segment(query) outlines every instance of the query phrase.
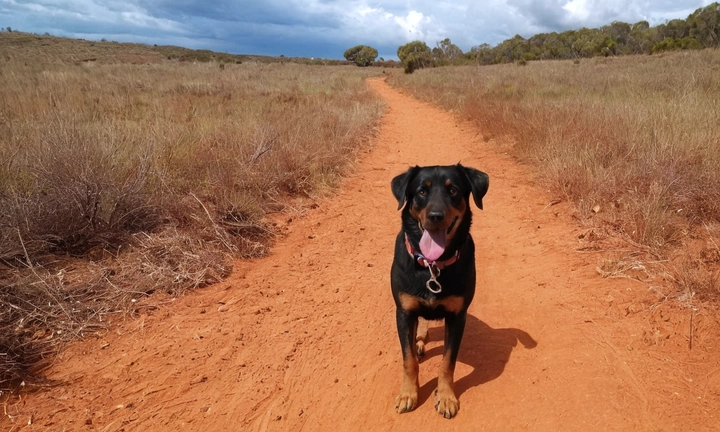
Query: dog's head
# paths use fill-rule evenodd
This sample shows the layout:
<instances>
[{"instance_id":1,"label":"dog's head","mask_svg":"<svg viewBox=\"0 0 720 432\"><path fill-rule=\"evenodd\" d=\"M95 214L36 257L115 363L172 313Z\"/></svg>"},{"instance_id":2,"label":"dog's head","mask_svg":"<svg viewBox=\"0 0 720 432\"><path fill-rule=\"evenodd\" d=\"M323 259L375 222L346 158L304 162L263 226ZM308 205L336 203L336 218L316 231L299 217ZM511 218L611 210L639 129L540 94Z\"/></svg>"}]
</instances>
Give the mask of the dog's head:
<instances>
[{"instance_id":1,"label":"dog's head","mask_svg":"<svg viewBox=\"0 0 720 432\"><path fill-rule=\"evenodd\" d=\"M484 172L458 164L451 166L412 167L406 172L394 178L391 183L392 191L399 204L398 209L402 209L407 201L408 214L417 222L418 229L422 234L419 244L422 254L429 260L433 261L439 259L456 234L463 221L469 229L470 215L468 201L471 193L477 207L482 209L482 199L488 190L489 178Z\"/></svg>"}]
</instances>

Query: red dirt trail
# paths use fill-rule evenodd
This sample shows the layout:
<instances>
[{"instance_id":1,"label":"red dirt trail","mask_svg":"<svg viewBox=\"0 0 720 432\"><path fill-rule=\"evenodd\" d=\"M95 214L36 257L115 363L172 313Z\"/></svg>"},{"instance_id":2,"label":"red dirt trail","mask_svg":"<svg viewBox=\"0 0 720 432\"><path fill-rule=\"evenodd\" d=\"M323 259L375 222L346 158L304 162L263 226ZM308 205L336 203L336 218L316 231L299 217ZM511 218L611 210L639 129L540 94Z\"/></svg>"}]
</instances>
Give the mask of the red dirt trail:
<instances>
[{"instance_id":1,"label":"red dirt trail","mask_svg":"<svg viewBox=\"0 0 720 432\"><path fill-rule=\"evenodd\" d=\"M583 231L565 204L551 205L554 198L534 184L529 170L482 140L479 130L457 121L452 115L396 91L379 78L367 81L389 105L373 148L362 155L356 170L334 197L317 200L301 215L283 221L287 231L268 258L237 262L233 274L222 283L189 294L141 318L117 323L112 332L74 344L63 352L47 376L66 383L7 406L0 429L31 431L272 431L561 430L720 430L720 341L718 320L708 313L663 300L649 285L632 279L602 279L595 270L600 255L579 251L578 237ZM491 185L482 211L476 209L472 231L477 247L478 288L469 316L455 376L461 411L450 421L435 413L432 396L442 353L441 328L431 328L427 355L420 362L420 403L414 412L398 415L393 408L402 372L389 277L394 240L400 223L389 181L411 165L452 164L459 162L488 172Z\"/></svg>"}]
</instances>

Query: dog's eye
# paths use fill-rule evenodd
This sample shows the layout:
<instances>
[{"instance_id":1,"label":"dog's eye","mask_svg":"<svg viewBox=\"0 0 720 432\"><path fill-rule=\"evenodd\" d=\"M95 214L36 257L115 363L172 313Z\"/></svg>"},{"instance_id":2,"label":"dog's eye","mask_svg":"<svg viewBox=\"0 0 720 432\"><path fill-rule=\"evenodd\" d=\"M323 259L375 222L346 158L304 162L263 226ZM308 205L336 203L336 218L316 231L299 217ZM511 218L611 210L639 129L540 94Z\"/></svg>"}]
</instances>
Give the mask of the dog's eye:
<instances>
[{"instance_id":1,"label":"dog's eye","mask_svg":"<svg viewBox=\"0 0 720 432\"><path fill-rule=\"evenodd\" d=\"M448 189L448 193L452 196L456 196L459 192L458 189L453 186L450 186Z\"/></svg>"},{"instance_id":2,"label":"dog's eye","mask_svg":"<svg viewBox=\"0 0 720 432\"><path fill-rule=\"evenodd\" d=\"M421 189L418 191L418 195L423 197L427 195L427 193L425 189Z\"/></svg>"}]
</instances>

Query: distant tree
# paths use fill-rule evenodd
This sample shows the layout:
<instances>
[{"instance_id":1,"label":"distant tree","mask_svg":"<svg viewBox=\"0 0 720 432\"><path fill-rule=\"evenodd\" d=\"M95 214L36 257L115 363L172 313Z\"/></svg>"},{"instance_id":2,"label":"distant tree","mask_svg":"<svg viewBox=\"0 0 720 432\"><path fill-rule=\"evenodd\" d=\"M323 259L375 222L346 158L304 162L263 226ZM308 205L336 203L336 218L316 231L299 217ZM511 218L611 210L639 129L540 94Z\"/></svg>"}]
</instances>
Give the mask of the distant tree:
<instances>
[{"instance_id":1,"label":"distant tree","mask_svg":"<svg viewBox=\"0 0 720 432\"><path fill-rule=\"evenodd\" d=\"M679 38L675 38L667 37L655 45L652 49L653 54L665 51L681 50L696 49L702 49L703 47L701 43L697 40L693 38L688 36L688 37Z\"/></svg>"},{"instance_id":2,"label":"distant tree","mask_svg":"<svg viewBox=\"0 0 720 432\"><path fill-rule=\"evenodd\" d=\"M494 47L485 44L472 48L464 57L480 64L508 63L523 60L528 61L540 59L576 59L587 57L632 54L649 54L672 50L700 49L706 47L720 47L720 3L715 2L703 8L699 8L685 19L673 19L652 28L646 20L631 24L616 21L596 29L584 28L557 33L543 33L535 35L526 40L518 35L504 41ZM432 52L437 64L441 64L444 58L441 47L444 41ZM447 39L447 46L451 42Z\"/></svg>"},{"instance_id":3,"label":"distant tree","mask_svg":"<svg viewBox=\"0 0 720 432\"><path fill-rule=\"evenodd\" d=\"M475 61L479 64L484 65L488 65L493 63L494 56L492 47L486 43L471 48L470 52L466 56L470 59Z\"/></svg>"},{"instance_id":4,"label":"distant tree","mask_svg":"<svg viewBox=\"0 0 720 432\"><path fill-rule=\"evenodd\" d=\"M433 65L431 50L423 41L413 41L398 48L397 55L400 60L404 65L405 73L411 74L417 69Z\"/></svg>"},{"instance_id":5,"label":"distant tree","mask_svg":"<svg viewBox=\"0 0 720 432\"><path fill-rule=\"evenodd\" d=\"M362 67L371 65L375 61L378 56L378 51L374 48L369 46L365 46L358 54L355 61L357 65Z\"/></svg>"},{"instance_id":6,"label":"distant tree","mask_svg":"<svg viewBox=\"0 0 720 432\"><path fill-rule=\"evenodd\" d=\"M611 38L618 44L625 45L630 37L632 30L632 26L626 23L618 21L613 21L610 26L606 26L602 28L603 32L607 34Z\"/></svg>"},{"instance_id":7,"label":"distant tree","mask_svg":"<svg viewBox=\"0 0 720 432\"><path fill-rule=\"evenodd\" d=\"M660 35L663 39L667 37L680 39L689 35L689 27L686 21L681 19L673 19L666 24L657 26L662 29Z\"/></svg>"},{"instance_id":8,"label":"distant tree","mask_svg":"<svg viewBox=\"0 0 720 432\"><path fill-rule=\"evenodd\" d=\"M648 21L640 21L633 25L629 36L627 44L629 51L628 53L635 54L642 54L640 53L648 54L650 53L653 45L652 34Z\"/></svg>"},{"instance_id":9,"label":"distant tree","mask_svg":"<svg viewBox=\"0 0 720 432\"><path fill-rule=\"evenodd\" d=\"M457 45L453 44L449 38L448 38L436 43L437 46L432 49L432 57L435 64L439 66L443 65L454 64L463 58L463 52Z\"/></svg>"},{"instance_id":10,"label":"distant tree","mask_svg":"<svg viewBox=\"0 0 720 432\"><path fill-rule=\"evenodd\" d=\"M345 51L344 56L348 62L349 61L354 62L358 66L364 67L370 65L374 62L378 55L378 51L374 48L369 46L363 45L358 45Z\"/></svg>"},{"instance_id":11,"label":"distant tree","mask_svg":"<svg viewBox=\"0 0 720 432\"><path fill-rule=\"evenodd\" d=\"M496 53L495 63L510 63L522 58L529 44L521 35L515 35L512 39L505 40L495 49Z\"/></svg>"},{"instance_id":12,"label":"distant tree","mask_svg":"<svg viewBox=\"0 0 720 432\"><path fill-rule=\"evenodd\" d=\"M689 35L700 42L705 47L716 47L720 45L720 5L715 3L703 8L697 10L688 17L687 21L689 29Z\"/></svg>"}]
</instances>

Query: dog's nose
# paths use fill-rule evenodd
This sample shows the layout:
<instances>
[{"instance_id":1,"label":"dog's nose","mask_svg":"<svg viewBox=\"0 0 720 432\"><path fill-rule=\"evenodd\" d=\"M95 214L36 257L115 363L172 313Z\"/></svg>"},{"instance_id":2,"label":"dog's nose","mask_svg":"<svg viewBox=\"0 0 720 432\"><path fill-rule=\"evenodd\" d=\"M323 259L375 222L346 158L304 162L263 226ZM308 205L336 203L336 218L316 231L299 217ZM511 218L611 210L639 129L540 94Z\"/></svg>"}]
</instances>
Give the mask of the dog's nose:
<instances>
[{"instance_id":1,"label":"dog's nose","mask_svg":"<svg viewBox=\"0 0 720 432\"><path fill-rule=\"evenodd\" d=\"M445 217L445 213L443 211L433 210L435 211L430 211L427 216L430 221L437 223L443 221Z\"/></svg>"}]
</instances>

